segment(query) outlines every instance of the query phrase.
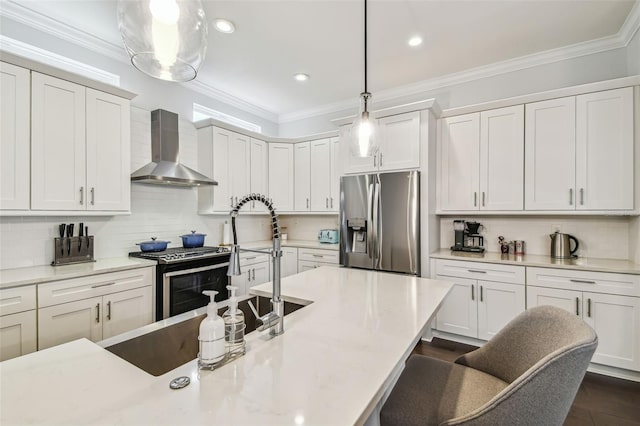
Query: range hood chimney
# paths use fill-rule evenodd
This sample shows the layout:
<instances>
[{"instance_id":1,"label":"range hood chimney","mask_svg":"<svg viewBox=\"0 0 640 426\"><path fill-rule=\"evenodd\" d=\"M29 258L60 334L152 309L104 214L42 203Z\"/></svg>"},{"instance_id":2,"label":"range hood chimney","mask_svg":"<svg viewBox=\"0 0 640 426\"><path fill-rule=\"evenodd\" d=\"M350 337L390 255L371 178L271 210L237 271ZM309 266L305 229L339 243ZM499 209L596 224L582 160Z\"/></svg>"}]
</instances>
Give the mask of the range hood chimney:
<instances>
[{"instance_id":1,"label":"range hood chimney","mask_svg":"<svg viewBox=\"0 0 640 426\"><path fill-rule=\"evenodd\" d=\"M183 165L178 162L179 152L178 115L168 111L159 109L151 112L151 128L152 162L135 171L131 176L131 182L136 183L159 184L163 185L182 186L218 185L216 181Z\"/></svg>"}]
</instances>

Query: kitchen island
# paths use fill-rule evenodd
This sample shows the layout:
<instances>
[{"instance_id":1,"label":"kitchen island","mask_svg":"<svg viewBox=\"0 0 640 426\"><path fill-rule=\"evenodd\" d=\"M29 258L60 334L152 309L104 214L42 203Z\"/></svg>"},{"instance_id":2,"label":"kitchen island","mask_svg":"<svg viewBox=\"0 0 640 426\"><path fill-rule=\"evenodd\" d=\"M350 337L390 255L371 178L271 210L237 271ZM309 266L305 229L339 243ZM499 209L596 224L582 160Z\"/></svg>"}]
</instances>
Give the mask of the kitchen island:
<instances>
[{"instance_id":1,"label":"kitchen island","mask_svg":"<svg viewBox=\"0 0 640 426\"><path fill-rule=\"evenodd\" d=\"M0 363L0 424L239 424L360 424L366 421L392 386L412 349L425 331L451 287L449 282L362 270L322 267L282 279L282 293L285 300L309 305L285 317L285 334L272 339L265 333L250 333L247 338L247 354L215 371L198 371L195 359L159 377L151 376L88 340L80 340ZM169 381L180 376L190 376L191 384L182 390L170 390ZM253 294L269 295L272 284L268 283L250 289Z\"/></svg>"}]
</instances>

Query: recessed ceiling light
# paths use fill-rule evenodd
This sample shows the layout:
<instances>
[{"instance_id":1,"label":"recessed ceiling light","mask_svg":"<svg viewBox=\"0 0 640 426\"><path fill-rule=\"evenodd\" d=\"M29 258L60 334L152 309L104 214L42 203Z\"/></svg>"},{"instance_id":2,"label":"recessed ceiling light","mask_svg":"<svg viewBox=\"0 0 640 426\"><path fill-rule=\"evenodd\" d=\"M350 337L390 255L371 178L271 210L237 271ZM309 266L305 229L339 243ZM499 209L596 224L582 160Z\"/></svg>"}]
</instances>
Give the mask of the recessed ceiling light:
<instances>
[{"instance_id":1,"label":"recessed ceiling light","mask_svg":"<svg viewBox=\"0 0 640 426\"><path fill-rule=\"evenodd\" d=\"M235 31L235 27L233 23L232 22L225 19L216 19L214 22L215 27L217 31L228 34L232 33Z\"/></svg>"},{"instance_id":2,"label":"recessed ceiling light","mask_svg":"<svg viewBox=\"0 0 640 426\"><path fill-rule=\"evenodd\" d=\"M411 38L410 38L408 42L408 43L411 47L415 47L420 45L423 41L421 37L419 36L415 36Z\"/></svg>"},{"instance_id":3,"label":"recessed ceiling light","mask_svg":"<svg viewBox=\"0 0 640 426\"><path fill-rule=\"evenodd\" d=\"M294 75L294 79L297 81L303 82L308 80L311 77L307 74L302 73L298 73Z\"/></svg>"}]
</instances>

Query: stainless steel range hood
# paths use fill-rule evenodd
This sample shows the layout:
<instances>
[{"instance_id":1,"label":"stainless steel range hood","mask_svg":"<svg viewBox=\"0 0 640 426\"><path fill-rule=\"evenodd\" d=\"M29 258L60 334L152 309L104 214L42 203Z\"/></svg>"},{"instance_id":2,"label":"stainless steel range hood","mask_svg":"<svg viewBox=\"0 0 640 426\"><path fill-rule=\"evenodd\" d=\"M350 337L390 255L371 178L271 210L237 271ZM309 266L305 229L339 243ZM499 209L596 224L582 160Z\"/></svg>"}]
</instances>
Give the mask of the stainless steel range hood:
<instances>
[{"instance_id":1,"label":"stainless steel range hood","mask_svg":"<svg viewBox=\"0 0 640 426\"><path fill-rule=\"evenodd\" d=\"M212 179L179 163L179 148L178 115L168 111L159 109L151 112L151 131L152 153L152 162L135 171L131 176L131 181L135 183L158 184L176 186L186 186L217 185L218 183Z\"/></svg>"}]
</instances>

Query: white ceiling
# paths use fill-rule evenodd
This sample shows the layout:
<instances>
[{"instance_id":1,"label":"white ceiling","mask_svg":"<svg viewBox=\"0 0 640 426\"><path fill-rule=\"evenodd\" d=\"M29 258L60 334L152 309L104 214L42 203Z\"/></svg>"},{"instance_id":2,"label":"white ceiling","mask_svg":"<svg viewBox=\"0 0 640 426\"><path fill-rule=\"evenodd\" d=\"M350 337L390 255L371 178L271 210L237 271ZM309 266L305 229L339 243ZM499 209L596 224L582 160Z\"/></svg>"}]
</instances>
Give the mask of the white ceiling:
<instances>
[{"instance_id":1,"label":"white ceiling","mask_svg":"<svg viewBox=\"0 0 640 426\"><path fill-rule=\"evenodd\" d=\"M514 1L456 0L411 1L401 0L369 0L369 90L376 92L527 55L614 35L619 31L633 7L634 1L615 0L593 1L571 0ZM201 82L277 114L289 114L357 97L363 87L363 2L352 0L319 1L315 0L278 1L274 0L249 0L217 1L203 0L208 19L225 18L235 22L236 32L230 35L218 33L210 26L207 57L198 77ZM24 6L116 45L121 45L117 25L115 0L67 1L20 1ZM417 34L424 38L424 43L416 49L406 45L409 37ZM308 73L312 78L306 83L295 82L292 75L298 72Z\"/></svg>"}]
</instances>

